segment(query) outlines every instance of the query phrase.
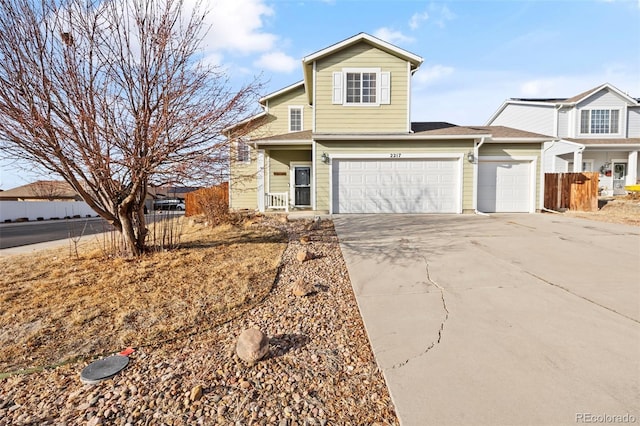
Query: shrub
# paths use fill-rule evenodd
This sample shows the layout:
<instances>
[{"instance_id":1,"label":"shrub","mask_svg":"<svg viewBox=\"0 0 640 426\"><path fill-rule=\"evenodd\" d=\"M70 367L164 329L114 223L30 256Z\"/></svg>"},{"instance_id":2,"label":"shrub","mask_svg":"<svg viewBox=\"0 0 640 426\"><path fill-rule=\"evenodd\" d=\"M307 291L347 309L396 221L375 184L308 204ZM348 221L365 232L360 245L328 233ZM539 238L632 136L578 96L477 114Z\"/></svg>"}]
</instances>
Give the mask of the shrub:
<instances>
[{"instance_id":1,"label":"shrub","mask_svg":"<svg viewBox=\"0 0 640 426\"><path fill-rule=\"evenodd\" d=\"M214 187L201 189L187 195L187 202L186 200L187 210L186 215L191 216L200 214L204 215L207 221L210 225L215 226L228 221L230 217L228 199L228 184L224 183Z\"/></svg>"},{"instance_id":2,"label":"shrub","mask_svg":"<svg viewBox=\"0 0 640 426\"><path fill-rule=\"evenodd\" d=\"M35 220L40 221L44 221L44 218L42 217L37 217L37 219Z\"/></svg>"}]
</instances>

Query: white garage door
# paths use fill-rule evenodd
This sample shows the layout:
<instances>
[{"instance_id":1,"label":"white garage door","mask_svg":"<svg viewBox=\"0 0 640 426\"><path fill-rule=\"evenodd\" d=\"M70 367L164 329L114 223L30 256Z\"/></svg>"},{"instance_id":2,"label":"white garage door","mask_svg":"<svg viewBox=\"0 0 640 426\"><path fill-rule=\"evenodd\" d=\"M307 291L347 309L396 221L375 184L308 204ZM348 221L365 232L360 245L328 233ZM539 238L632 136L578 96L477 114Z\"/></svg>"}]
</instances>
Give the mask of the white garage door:
<instances>
[{"instance_id":1,"label":"white garage door","mask_svg":"<svg viewBox=\"0 0 640 426\"><path fill-rule=\"evenodd\" d=\"M332 205L333 213L460 213L460 159L334 159L332 163Z\"/></svg>"},{"instance_id":2,"label":"white garage door","mask_svg":"<svg viewBox=\"0 0 640 426\"><path fill-rule=\"evenodd\" d=\"M478 179L478 210L482 212L532 212L532 161L484 161L480 160L479 164Z\"/></svg>"}]
</instances>

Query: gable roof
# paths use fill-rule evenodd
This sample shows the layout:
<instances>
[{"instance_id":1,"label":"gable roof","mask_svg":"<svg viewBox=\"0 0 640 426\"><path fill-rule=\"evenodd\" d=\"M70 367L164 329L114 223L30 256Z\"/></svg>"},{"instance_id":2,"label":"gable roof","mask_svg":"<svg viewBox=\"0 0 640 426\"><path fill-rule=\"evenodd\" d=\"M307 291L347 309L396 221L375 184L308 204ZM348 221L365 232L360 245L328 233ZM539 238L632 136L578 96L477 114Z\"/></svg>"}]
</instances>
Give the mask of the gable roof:
<instances>
[{"instance_id":1,"label":"gable roof","mask_svg":"<svg viewBox=\"0 0 640 426\"><path fill-rule=\"evenodd\" d=\"M601 85L578 94L569 98L512 98L505 100L498 109L487 121L487 125L490 125L508 105L513 104L518 105L535 105L552 107L563 106L574 106L603 90L610 90L625 100L625 102L629 105L635 106L640 104L638 100L621 91L617 88L609 83L605 83Z\"/></svg>"},{"instance_id":2,"label":"gable roof","mask_svg":"<svg viewBox=\"0 0 640 426\"><path fill-rule=\"evenodd\" d=\"M418 69L423 62L423 58L417 55L366 33L362 32L351 37L315 52L307 56L302 59L304 78L304 83L306 87L309 104L313 103L313 81L312 79L313 63L318 60L331 55L350 46L363 42L392 55L405 60L410 63L412 72Z\"/></svg>"},{"instance_id":3,"label":"gable roof","mask_svg":"<svg viewBox=\"0 0 640 426\"><path fill-rule=\"evenodd\" d=\"M268 100L272 99L283 94L296 89L300 87L300 86L304 86L304 81L300 81L266 95L259 99L259 103L264 106Z\"/></svg>"}]
</instances>

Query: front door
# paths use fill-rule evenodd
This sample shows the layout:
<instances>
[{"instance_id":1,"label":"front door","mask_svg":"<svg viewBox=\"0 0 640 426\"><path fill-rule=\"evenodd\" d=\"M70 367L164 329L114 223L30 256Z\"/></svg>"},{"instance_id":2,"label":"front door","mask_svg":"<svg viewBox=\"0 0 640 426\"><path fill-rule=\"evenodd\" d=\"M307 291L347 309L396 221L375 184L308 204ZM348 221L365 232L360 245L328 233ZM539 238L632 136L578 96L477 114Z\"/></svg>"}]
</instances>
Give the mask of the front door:
<instances>
[{"instance_id":1,"label":"front door","mask_svg":"<svg viewBox=\"0 0 640 426\"><path fill-rule=\"evenodd\" d=\"M622 195L626 194L625 188L626 173L627 175L626 171L627 163L619 163L613 162L613 195Z\"/></svg>"},{"instance_id":2,"label":"front door","mask_svg":"<svg viewBox=\"0 0 640 426\"><path fill-rule=\"evenodd\" d=\"M311 166L293 166L293 176L294 184L293 193L294 205L297 207L311 207Z\"/></svg>"}]
</instances>

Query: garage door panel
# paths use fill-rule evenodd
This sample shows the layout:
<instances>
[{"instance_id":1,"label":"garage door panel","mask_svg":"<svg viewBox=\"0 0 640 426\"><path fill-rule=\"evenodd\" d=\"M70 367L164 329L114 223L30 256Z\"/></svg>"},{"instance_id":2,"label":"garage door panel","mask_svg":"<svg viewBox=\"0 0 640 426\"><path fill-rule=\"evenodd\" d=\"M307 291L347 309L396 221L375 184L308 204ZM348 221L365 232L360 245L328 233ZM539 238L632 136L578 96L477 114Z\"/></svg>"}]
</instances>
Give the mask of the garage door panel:
<instances>
[{"instance_id":1,"label":"garage door panel","mask_svg":"<svg viewBox=\"0 0 640 426\"><path fill-rule=\"evenodd\" d=\"M334 160L332 169L333 189L333 213L458 213L460 209L460 161L454 157L450 159L364 159ZM364 174L364 182L350 177Z\"/></svg>"},{"instance_id":2,"label":"garage door panel","mask_svg":"<svg viewBox=\"0 0 640 426\"><path fill-rule=\"evenodd\" d=\"M478 176L478 210L485 212L531 212L532 178L532 161L508 161L480 161Z\"/></svg>"}]
</instances>

